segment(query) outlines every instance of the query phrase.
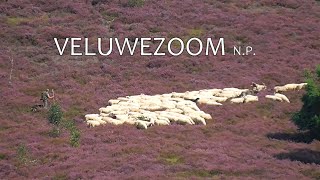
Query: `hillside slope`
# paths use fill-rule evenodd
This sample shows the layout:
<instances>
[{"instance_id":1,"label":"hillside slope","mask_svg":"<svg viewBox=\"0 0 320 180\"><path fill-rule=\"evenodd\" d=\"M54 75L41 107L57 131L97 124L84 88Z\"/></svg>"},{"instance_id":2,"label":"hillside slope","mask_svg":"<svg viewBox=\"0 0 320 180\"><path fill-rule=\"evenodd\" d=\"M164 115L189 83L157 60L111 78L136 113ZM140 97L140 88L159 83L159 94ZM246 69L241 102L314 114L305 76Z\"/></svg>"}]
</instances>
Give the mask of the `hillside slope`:
<instances>
[{"instance_id":1,"label":"hillside slope","mask_svg":"<svg viewBox=\"0 0 320 180\"><path fill-rule=\"evenodd\" d=\"M206 126L184 126L154 127L144 131L137 130L131 126L108 126L88 129L83 122L83 114L96 112L98 108L106 105L109 99L134 94L154 94L211 88L234 87L248 87L252 81L265 83L270 88L276 85L303 81L303 69L313 69L320 59L320 1L285 0L263 1L238 0L170 0L166 1L146 0L76 0L72 1L54 0L11 0L0 2L0 98L0 179L25 178L97 178L131 178L135 179L155 177L159 179L195 177L217 178L221 177L247 179L273 178L282 179L320 178L320 143L296 131L296 127L290 121L291 114L301 107L302 91L287 94L292 103L286 104L261 100L260 104L226 105L218 108L207 106L200 107L215 119ZM177 57L167 56L162 57L133 55L123 55L74 57L67 55L59 56L53 40L54 37L60 38L75 37L87 37L93 41L98 37L179 37L186 40L191 37L212 38L224 37L228 52L232 51L233 45L252 45L257 56L234 56L229 53L225 56L204 56L192 57L185 54ZM39 113L30 113L30 107L39 102L40 92L48 88L55 89L56 99L64 109L67 119L74 119L81 130L81 145L78 149L70 147L67 132L58 138L48 137L51 126L47 123L45 110ZM25 145L32 160L26 164L20 164L17 148L20 143ZM94 50L96 45L94 42L89 49ZM11 84L9 77L12 68Z\"/></svg>"}]
</instances>

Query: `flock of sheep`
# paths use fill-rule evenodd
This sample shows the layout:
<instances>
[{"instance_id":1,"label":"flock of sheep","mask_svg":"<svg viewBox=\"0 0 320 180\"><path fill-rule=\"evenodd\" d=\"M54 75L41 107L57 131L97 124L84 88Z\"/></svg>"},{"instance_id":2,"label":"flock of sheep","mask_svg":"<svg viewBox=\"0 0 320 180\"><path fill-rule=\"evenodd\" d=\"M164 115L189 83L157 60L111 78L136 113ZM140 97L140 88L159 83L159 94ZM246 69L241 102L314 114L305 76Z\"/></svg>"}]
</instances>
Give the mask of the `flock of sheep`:
<instances>
[{"instance_id":1,"label":"flock of sheep","mask_svg":"<svg viewBox=\"0 0 320 180\"><path fill-rule=\"evenodd\" d=\"M135 125L138 129L146 129L151 126L155 125L186 124L192 125L197 124L206 125L206 120L212 119L211 115L204 112L198 108L197 104L203 104L216 106L220 106L227 101L238 104L243 103L257 102L259 99L257 95L259 92L267 89L265 84L260 85L252 82L251 89L228 88L220 89L207 89L196 91L189 91L182 93L176 93L176 92L165 94L152 96L143 94L134 96L120 97L116 99L112 99L108 101L109 105L99 109L100 113L98 114L89 114L85 115L86 122L88 126L93 127L101 125L110 124L116 125L127 124ZM279 93L292 90L300 90L306 87L307 83L301 83L299 84L289 84L282 86L278 86L274 87L275 94L271 95L266 95L265 98L277 101L290 103L289 99L283 94Z\"/></svg>"}]
</instances>

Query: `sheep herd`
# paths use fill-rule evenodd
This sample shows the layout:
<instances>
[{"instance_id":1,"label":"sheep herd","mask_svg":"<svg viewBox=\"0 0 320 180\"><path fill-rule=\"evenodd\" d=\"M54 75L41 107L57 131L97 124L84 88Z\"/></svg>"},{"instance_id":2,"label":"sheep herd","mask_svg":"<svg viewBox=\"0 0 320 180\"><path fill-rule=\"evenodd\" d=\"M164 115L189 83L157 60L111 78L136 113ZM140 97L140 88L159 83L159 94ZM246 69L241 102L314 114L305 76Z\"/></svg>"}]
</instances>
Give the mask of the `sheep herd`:
<instances>
[{"instance_id":1,"label":"sheep herd","mask_svg":"<svg viewBox=\"0 0 320 180\"><path fill-rule=\"evenodd\" d=\"M140 129L146 129L151 126L156 125L162 126L174 124L189 125L196 125L194 124L206 125L206 120L210 120L212 119L211 115L206 113L199 109L198 104L203 104L215 106L220 106L227 102L238 104L254 102L260 101L257 95L260 91L266 90L267 88L265 84L252 83L251 88L249 89L230 88L218 89L207 89L196 91L189 91L182 93L173 92L171 93L159 95L143 95L145 94L115 98L108 101L108 106L99 109L100 114L89 114L85 115L86 124L90 127L109 124L118 125L127 124L134 125ZM289 84L282 86L278 86L274 87L274 95L266 95L265 98L276 101L291 103L285 95L279 93L294 90L300 90L306 87L307 83L301 83L299 84Z\"/></svg>"}]
</instances>

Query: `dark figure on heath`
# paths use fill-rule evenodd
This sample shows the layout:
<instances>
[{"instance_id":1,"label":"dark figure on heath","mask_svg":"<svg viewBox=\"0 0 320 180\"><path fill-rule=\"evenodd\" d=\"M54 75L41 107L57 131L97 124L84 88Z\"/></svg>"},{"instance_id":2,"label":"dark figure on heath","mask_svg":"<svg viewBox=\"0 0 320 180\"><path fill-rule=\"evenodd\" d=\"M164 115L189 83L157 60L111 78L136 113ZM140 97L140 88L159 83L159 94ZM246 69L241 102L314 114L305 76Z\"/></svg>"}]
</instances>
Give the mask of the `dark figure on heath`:
<instances>
[{"instance_id":1,"label":"dark figure on heath","mask_svg":"<svg viewBox=\"0 0 320 180\"><path fill-rule=\"evenodd\" d=\"M53 95L51 97L49 94L49 89L45 90L47 91L42 92L41 97L40 101L41 99L43 102L43 106L46 110L48 107L48 99L50 99L54 98L54 91L52 90Z\"/></svg>"}]
</instances>

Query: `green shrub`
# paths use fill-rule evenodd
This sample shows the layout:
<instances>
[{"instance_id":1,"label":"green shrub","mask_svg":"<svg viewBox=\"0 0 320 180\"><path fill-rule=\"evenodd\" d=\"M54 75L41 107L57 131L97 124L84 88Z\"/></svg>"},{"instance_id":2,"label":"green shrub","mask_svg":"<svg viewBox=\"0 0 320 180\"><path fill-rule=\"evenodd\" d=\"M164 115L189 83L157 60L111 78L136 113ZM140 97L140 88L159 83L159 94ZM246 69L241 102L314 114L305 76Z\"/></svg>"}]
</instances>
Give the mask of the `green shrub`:
<instances>
[{"instance_id":1,"label":"green shrub","mask_svg":"<svg viewBox=\"0 0 320 180\"><path fill-rule=\"evenodd\" d=\"M0 160L2 160L6 159L7 155L6 157L6 154L0 153Z\"/></svg>"},{"instance_id":2,"label":"green shrub","mask_svg":"<svg viewBox=\"0 0 320 180\"><path fill-rule=\"evenodd\" d=\"M70 142L71 146L76 147L78 147L80 144L80 131L74 128L70 131Z\"/></svg>"},{"instance_id":3,"label":"green shrub","mask_svg":"<svg viewBox=\"0 0 320 180\"><path fill-rule=\"evenodd\" d=\"M61 122L61 126L66 129L70 131L73 131L71 130L76 129L76 126L74 121L72 120L64 120Z\"/></svg>"},{"instance_id":4,"label":"green shrub","mask_svg":"<svg viewBox=\"0 0 320 180\"><path fill-rule=\"evenodd\" d=\"M19 144L18 148L17 149L17 153L16 151L18 160L21 164L26 164L29 160L28 151L27 147L23 144Z\"/></svg>"},{"instance_id":5,"label":"green shrub","mask_svg":"<svg viewBox=\"0 0 320 180\"><path fill-rule=\"evenodd\" d=\"M144 4L145 0L128 0L127 5L129 7L142 7Z\"/></svg>"},{"instance_id":6,"label":"green shrub","mask_svg":"<svg viewBox=\"0 0 320 180\"><path fill-rule=\"evenodd\" d=\"M62 119L63 115L63 113L61 109L59 104L56 103L52 105L49 110L48 117L49 122L53 124L58 126L60 123Z\"/></svg>"},{"instance_id":7,"label":"green shrub","mask_svg":"<svg viewBox=\"0 0 320 180\"><path fill-rule=\"evenodd\" d=\"M306 90L306 94L302 97L303 105L303 106L299 112L295 113L292 119L293 121L300 129L305 130L310 130L313 134L314 132L318 134L320 131L320 65L318 65L316 69L316 72L314 76L312 73L305 73L307 76L307 82L308 84Z\"/></svg>"}]
</instances>

